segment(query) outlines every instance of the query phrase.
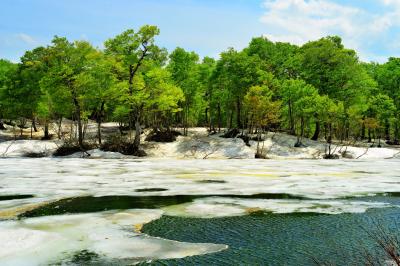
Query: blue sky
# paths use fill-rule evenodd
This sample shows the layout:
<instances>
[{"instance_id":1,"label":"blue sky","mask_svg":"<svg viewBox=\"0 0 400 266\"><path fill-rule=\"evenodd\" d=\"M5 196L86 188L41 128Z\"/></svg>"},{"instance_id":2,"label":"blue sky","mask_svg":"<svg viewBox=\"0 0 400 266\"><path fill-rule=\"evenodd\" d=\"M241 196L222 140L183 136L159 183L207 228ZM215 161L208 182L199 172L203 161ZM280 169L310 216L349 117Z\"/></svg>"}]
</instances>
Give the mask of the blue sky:
<instances>
[{"instance_id":1,"label":"blue sky","mask_svg":"<svg viewBox=\"0 0 400 266\"><path fill-rule=\"evenodd\" d=\"M153 24L160 27L161 33L157 40L159 45L171 50L178 46L195 51L201 55L217 57L220 52L230 47L241 49L246 46L252 37L263 35L275 41L283 41L299 44L331 34L342 35L345 45L358 51L362 60L384 62L388 56L400 56L400 0L218 0L0 0L0 56L16 62L25 51L40 45L48 45L54 35L65 36L71 40L80 39L88 40L100 48L104 41L128 28L137 28L144 24Z\"/></svg>"}]
</instances>

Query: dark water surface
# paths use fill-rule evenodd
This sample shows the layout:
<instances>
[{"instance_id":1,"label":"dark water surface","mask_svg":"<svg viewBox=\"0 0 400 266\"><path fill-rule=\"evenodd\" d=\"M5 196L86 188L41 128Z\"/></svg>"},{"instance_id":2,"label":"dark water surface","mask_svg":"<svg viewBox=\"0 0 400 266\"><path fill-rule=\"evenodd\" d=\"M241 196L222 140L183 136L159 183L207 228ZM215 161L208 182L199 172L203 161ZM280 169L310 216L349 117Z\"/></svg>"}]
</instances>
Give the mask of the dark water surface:
<instances>
[{"instance_id":1,"label":"dark water surface","mask_svg":"<svg viewBox=\"0 0 400 266\"><path fill-rule=\"evenodd\" d=\"M165 216L144 226L142 232L152 236L184 242L225 244L230 247L226 250L221 252L199 256L187 257L182 259L164 260L143 263L139 265L287 265L316 265L313 260L332 263L332 265L365 265L365 252L371 253L377 258L383 258L381 251L377 247L370 234L376 231L378 224L388 230L390 234L396 236L400 235L400 208L387 208L371 209L364 213L352 214L337 214L333 215L312 213L302 213L276 214L261 212L243 216L205 219ZM30 217L34 216L53 215L64 213L73 213L94 212L113 209L148 208L154 208L192 201L198 196L153 196L143 197L110 196L106 197L85 197L68 199L56 202L25 214ZM133 261L105 261L89 251L82 251L66 264L76 265L130 265ZM385 202L400 206L400 196L396 193L390 193L386 195L358 198L362 201ZM286 195L273 195L259 194L259 198L286 198ZM254 194L251 198L258 198Z\"/></svg>"},{"instance_id":2,"label":"dark water surface","mask_svg":"<svg viewBox=\"0 0 400 266\"><path fill-rule=\"evenodd\" d=\"M396 226L400 219L400 210L396 208L388 208L384 209L374 209L362 214L344 214L334 215L312 214L255 214L246 216L210 219L186 218L165 216L145 226L142 231L153 236L188 242L204 242L225 244L229 245L229 249L222 252L200 256L189 257L177 260L169 260L153 262L152 265L316 265L312 259L316 259L326 262L331 262L335 265L365 265L365 258L364 253L365 249L373 254L378 253L377 257L382 257L374 242L369 235L369 231L375 231L377 221L389 229L392 234L396 235L400 234L400 227Z\"/></svg>"},{"instance_id":3,"label":"dark water surface","mask_svg":"<svg viewBox=\"0 0 400 266\"><path fill-rule=\"evenodd\" d=\"M109 196L95 197L91 196L68 198L53 202L23 213L18 217L35 217L65 214L88 213L113 210L136 209L155 209L173 205L181 204L191 202L196 199L205 198L212 196L215 197L247 199L308 199L304 197L281 193L261 193L263 194L245 195L221 195L217 194L207 195L181 195L159 196Z\"/></svg>"}]
</instances>

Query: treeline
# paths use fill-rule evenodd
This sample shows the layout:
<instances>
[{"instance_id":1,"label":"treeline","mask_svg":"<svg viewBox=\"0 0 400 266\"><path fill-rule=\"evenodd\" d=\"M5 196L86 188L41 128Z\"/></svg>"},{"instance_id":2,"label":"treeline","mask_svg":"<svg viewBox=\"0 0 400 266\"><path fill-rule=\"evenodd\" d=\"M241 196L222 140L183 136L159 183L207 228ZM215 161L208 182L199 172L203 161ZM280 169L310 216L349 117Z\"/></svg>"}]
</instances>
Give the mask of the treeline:
<instances>
[{"instance_id":1,"label":"treeline","mask_svg":"<svg viewBox=\"0 0 400 266\"><path fill-rule=\"evenodd\" d=\"M139 150L142 126L158 131L168 131L173 127L182 127L185 135L189 126L206 126L212 133L225 128L247 129L246 132L257 133L269 130L281 130L298 136L298 146L304 136L315 140L323 138L329 142L333 139L342 140L384 139L393 144L398 144L400 136L400 58L390 58L386 64L361 63L355 51L344 48L339 37L328 37L306 43L301 47L287 43L272 42L265 38L254 38L242 52L231 49L221 53L219 60L207 57L201 60L196 53L177 48L170 53L156 45L155 38L160 32L156 26L145 25L137 31L129 30L106 41L103 49L94 48L88 41L69 41L65 38L55 36L51 45L27 51L17 65L5 60L0 60L0 128L6 120L16 121L22 126L31 120L34 130L37 122L44 127L45 138L49 137L49 123L58 123L60 139L62 120L66 118L76 121L77 142L80 147L84 146L85 126L90 118L98 123L98 143L102 142L100 126L103 121L117 121L135 134L130 140L133 150Z\"/></svg>"}]
</instances>

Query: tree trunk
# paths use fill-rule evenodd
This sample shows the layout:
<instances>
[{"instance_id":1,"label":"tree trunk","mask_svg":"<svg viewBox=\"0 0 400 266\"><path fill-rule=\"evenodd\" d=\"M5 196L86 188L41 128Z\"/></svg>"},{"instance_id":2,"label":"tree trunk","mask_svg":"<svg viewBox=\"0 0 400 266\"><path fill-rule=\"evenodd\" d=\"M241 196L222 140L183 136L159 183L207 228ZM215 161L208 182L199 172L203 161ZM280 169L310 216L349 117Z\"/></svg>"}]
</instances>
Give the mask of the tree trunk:
<instances>
[{"instance_id":1,"label":"tree trunk","mask_svg":"<svg viewBox=\"0 0 400 266\"><path fill-rule=\"evenodd\" d=\"M133 80L134 76L133 71L133 65L129 65L129 82L128 80L129 88L129 96L133 97ZM129 137L131 141L131 132L133 128L133 113L134 109L133 105L130 105L129 119L128 123Z\"/></svg>"},{"instance_id":2,"label":"tree trunk","mask_svg":"<svg viewBox=\"0 0 400 266\"><path fill-rule=\"evenodd\" d=\"M101 129L101 120L98 120L97 125L98 141L100 146L102 144Z\"/></svg>"},{"instance_id":3,"label":"tree trunk","mask_svg":"<svg viewBox=\"0 0 400 266\"><path fill-rule=\"evenodd\" d=\"M313 137L311 139L315 141L317 141L319 139L320 129L320 122L317 120L315 124L315 128L316 126L315 131Z\"/></svg>"},{"instance_id":4,"label":"tree trunk","mask_svg":"<svg viewBox=\"0 0 400 266\"><path fill-rule=\"evenodd\" d=\"M329 135L327 139L328 147L328 154L327 154L329 158L331 155L332 150L331 152L332 136L332 123L329 123L329 127L328 125L329 131Z\"/></svg>"},{"instance_id":5,"label":"tree trunk","mask_svg":"<svg viewBox=\"0 0 400 266\"><path fill-rule=\"evenodd\" d=\"M209 93L208 101L209 121L208 119L209 124L210 132L215 132L215 128L213 118L213 111L214 113L212 102L212 90L210 90Z\"/></svg>"},{"instance_id":6,"label":"tree trunk","mask_svg":"<svg viewBox=\"0 0 400 266\"><path fill-rule=\"evenodd\" d=\"M391 140L390 135L390 124L388 120L386 120L385 123L385 137L386 141L390 141Z\"/></svg>"},{"instance_id":7,"label":"tree trunk","mask_svg":"<svg viewBox=\"0 0 400 266\"><path fill-rule=\"evenodd\" d=\"M378 133L376 134L378 138L378 146L376 147L381 148L381 129L378 129Z\"/></svg>"},{"instance_id":8,"label":"tree trunk","mask_svg":"<svg viewBox=\"0 0 400 266\"><path fill-rule=\"evenodd\" d=\"M291 135L295 135L294 118L293 120L292 105L291 100L290 98L288 103L289 113L289 125L290 133Z\"/></svg>"},{"instance_id":9,"label":"tree trunk","mask_svg":"<svg viewBox=\"0 0 400 266\"><path fill-rule=\"evenodd\" d=\"M205 122L206 120L205 124L207 125L209 120L208 119L208 108L209 107L205 108Z\"/></svg>"},{"instance_id":10,"label":"tree trunk","mask_svg":"<svg viewBox=\"0 0 400 266\"><path fill-rule=\"evenodd\" d=\"M44 139L49 139L49 128L48 121L45 121L44 130Z\"/></svg>"},{"instance_id":11,"label":"tree trunk","mask_svg":"<svg viewBox=\"0 0 400 266\"><path fill-rule=\"evenodd\" d=\"M260 151L260 147L261 133L261 129L257 134L257 145L256 154L256 158L261 158L262 156L262 151ZM258 130L258 127L256 127L256 130Z\"/></svg>"},{"instance_id":12,"label":"tree trunk","mask_svg":"<svg viewBox=\"0 0 400 266\"><path fill-rule=\"evenodd\" d=\"M138 117L135 122L135 131L134 146L137 151L138 151L140 147L141 131L141 127L140 122Z\"/></svg>"},{"instance_id":13,"label":"tree trunk","mask_svg":"<svg viewBox=\"0 0 400 266\"><path fill-rule=\"evenodd\" d=\"M221 107L219 102L218 104L218 132L222 131L221 130Z\"/></svg>"},{"instance_id":14,"label":"tree trunk","mask_svg":"<svg viewBox=\"0 0 400 266\"><path fill-rule=\"evenodd\" d=\"M80 105L77 99L75 98L74 97L74 102L76 110L77 121L78 127L78 143L80 148L83 148L83 130L81 116L81 110Z\"/></svg>"},{"instance_id":15,"label":"tree trunk","mask_svg":"<svg viewBox=\"0 0 400 266\"><path fill-rule=\"evenodd\" d=\"M213 131L215 132L215 128L213 119L213 115L211 111L212 111L211 107L209 110L209 121L208 119L209 124L209 128L210 132L214 132Z\"/></svg>"},{"instance_id":16,"label":"tree trunk","mask_svg":"<svg viewBox=\"0 0 400 266\"><path fill-rule=\"evenodd\" d=\"M249 122L249 126L248 130L249 134L252 134L253 132L254 123L253 118L254 114L251 114L251 116L249 120L250 120Z\"/></svg>"},{"instance_id":17,"label":"tree trunk","mask_svg":"<svg viewBox=\"0 0 400 266\"><path fill-rule=\"evenodd\" d=\"M213 115L211 111L211 107L209 110L209 121L208 119L209 124L209 128L210 132L214 132L213 131L215 132L215 128L213 119Z\"/></svg>"},{"instance_id":18,"label":"tree trunk","mask_svg":"<svg viewBox=\"0 0 400 266\"><path fill-rule=\"evenodd\" d=\"M100 110L98 113L96 118L98 127L98 140L100 146L102 143L101 128L101 124L103 116L105 102L104 101L101 103Z\"/></svg>"},{"instance_id":19,"label":"tree trunk","mask_svg":"<svg viewBox=\"0 0 400 266\"><path fill-rule=\"evenodd\" d=\"M15 123L13 126L13 130L14 140L18 139L17 138L17 133Z\"/></svg>"},{"instance_id":20,"label":"tree trunk","mask_svg":"<svg viewBox=\"0 0 400 266\"><path fill-rule=\"evenodd\" d=\"M80 108L79 106L77 110L78 120L77 119L78 127L78 143L80 147L83 147L83 130L81 118L80 113Z\"/></svg>"},{"instance_id":21,"label":"tree trunk","mask_svg":"<svg viewBox=\"0 0 400 266\"><path fill-rule=\"evenodd\" d=\"M185 111L184 126L184 136L187 136L188 132L188 124L189 110L189 106L185 106Z\"/></svg>"},{"instance_id":22,"label":"tree trunk","mask_svg":"<svg viewBox=\"0 0 400 266\"><path fill-rule=\"evenodd\" d=\"M300 147L302 146L302 142L304 134L304 119L302 116L300 119L300 132L301 133L297 134L297 140L294 147Z\"/></svg>"},{"instance_id":23,"label":"tree trunk","mask_svg":"<svg viewBox=\"0 0 400 266\"><path fill-rule=\"evenodd\" d=\"M240 98L238 97L236 102L237 110L237 127L241 129L242 127L243 129L243 126L241 120L241 105Z\"/></svg>"},{"instance_id":24,"label":"tree trunk","mask_svg":"<svg viewBox=\"0 0 400 266\"><path fill-rule=\"evenodd\" d=\"M32 125L34 132L38 132L36 125L36 120L34 116L32 119Z\"/></svg>"},{"instance_id":25,"label":"tree trunk","mask_svg":"<svg viewBox=\"0 0 400 266\"><path fill-rule=\"evenodd\" d=\"M366 131L365 122L362 123L361 134L361 140L364 140L366 135Z\"/></svg>"},{"instance_id":26,"label":"tree trunk","mask_svg":"<svg viewBox=\"0 0 400 266\"><path fill-rule=\"evenodd\" d=\"M232 129L233 123L233 110L231 110L229 124L229 129Z\"/></svg>"},{"instance_id":27,"label":"tree trunk","mask_svg":"<svg viewBox=\"0 0 400 266\"><path fill-rule=\"evenodd\" d=\"M304 135L304 127L305 121L304 123L304 119L302 116L301 121L301 133L300 137L301 135L300 142L302 142Z\"/></svg>"},{"instance_id":28,"label":"tree trunk","mask_svg":"<svg viewBox=\"0 0 400 266\"><path fill-rule=\"evenodd\" d=\"M64 118L60 117L58 126L58 130L57 135L58 135L58 139L61 139L62 123L62 119Z\"/></svg>"},{"instance_id":29,"label":"tree trunk","mask_svg":"<svg viewBox=\"0 0 400 266\"><path fill-rule=\"evenodd\" d=\"M368 129L368 143L371 143L372 142L371 129Z\"/></svg>"}]
</instances>

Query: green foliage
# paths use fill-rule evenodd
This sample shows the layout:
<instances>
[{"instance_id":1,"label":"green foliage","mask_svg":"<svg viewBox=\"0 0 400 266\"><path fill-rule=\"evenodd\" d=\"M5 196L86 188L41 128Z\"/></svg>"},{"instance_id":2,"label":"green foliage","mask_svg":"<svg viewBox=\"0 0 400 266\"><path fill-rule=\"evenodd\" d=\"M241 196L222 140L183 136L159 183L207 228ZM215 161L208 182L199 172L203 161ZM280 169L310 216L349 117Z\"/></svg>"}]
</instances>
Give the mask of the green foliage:
<instances>
[{"instance_id":1,"label":"green foliage","mask_svg":"<svg viewBox=\"0 0 400 266\"><path fill-rule=\"evenodd\" d=\"M179 103L184 100L184 95L181 89L175 85L172 81L170 74L167 70L160 68L154 68L147 73L144 77L145 86L141 93L142 102L145 102L144 108L146 112L150 117L154 117L152 124L153 127L169 127L169 121L171 115L181 111Z\"/></svg>"},{"instance_id":2,"label":"green foliage","mask_svg":"<svg viewBox=\"0 0 400 266\"><path fill-rule=\"evenodd\" d=\"M395 117L394 116L396 109L396 108L393 101L389 96L383 94L379 94L377 95L372 97L369 101L369 108L367 111L368 115L370 118L374 118L379 122L381 126L383 126L385 122L390 120Z\"/></svg>"},{"instance_id":3,"label":"green foliage","mask_svg":"<svg viewBox=\"0 0 400 266\"><path fill-rule=\"evenodd\" d=\"M245 50L246 53L251 56L256 55L261 59L268 65L268 69L277 77L280 79L288 79L297 77L298 74L297 71L296 63L293 59L297 53L300 47L286 43L282 43L280 42L274 43L263 37L258 38L253 38L249 45Z\"/></svg>"},{"instance_id":4,"label":"green foliage","mask_svg":"<svg viewBox=\"0 0 400 266\"><path fill-rule=\"evenodd\" d=\"M249 117L250 123L254 123L258 128L266 128L270 126L279 122L279 111L281 103L280 101L273 101L273 93L271 89L267 86L252 86L247 93L244 98L244 104L247 111Z\"/></svg>"},{"instance_id":5,"label":"green foliage","mask_svg":"<svg viewBox=\"0 0 400 266\"><path fill-rule=\"evenodd\" d=\"M175 84L182 89L184 96L184 101L182 104L182 108L184 112L184 119L183 124L187 127L189 124L192 125L196 124L198 120L197 112L193 112L193 107L197 107L201 101L200 90L197 89L200 87L199 72L199 57L196 53L192 52L188 52L183 49L178 47L170 54L169 58L170 60L167 68L171 74L171 77Z\"/></svg>"},{"instance_id":6,"label":"green foliage","mask_svg":"<svg viewBox=\"0 0 400 266\"><path fill-rule=\"evenodd\" d=\"M394 100L395 104L398 109L400 108L400 89L399 91L400 85L400 58L389 58L388 62L382 65L375 67L374 72L376 76L377 81L381 90Z\"/></svg>"},{"instance_id":7,"label":"green foliage","mask_svg":"<svg viewBox=\"0 0 400 266\"><path fill-rule=\"evenodd\" d=\"M303 79L308 83L316 87L321 95L327 95L338 100L344 101L348 107L355 102L359 94L369 94L369 90L373 89L376 85L365 69L359 63L355 51L344 48L339 37L331 37L323 38L317 41L310 42L301 47L300 52L297 57L300 63L300 72Z\"/></svg>"},{"instance_id":8,"label":"green foliage","mask_svg":"<svg viewBox=\"0 0 400 266\"><path fill-rule=\"evenodd\" d=\"M159 35L160 31L157 26L144 25L137 33L132 29L127 30L113 38L108 40L105 42L106 52L107 53L116 57L116 59L123 62L125 66L129 67L140 63L143 56L151 55L152 52L156 52L157 48L154 43L154 37Z\"/></svg>"},{"instance_id":9,"label":"green foliage","mask_svg":"<svg viewBox=\"0 0 400 266\"><path fill-rule=\"evenodd\" d=\"M133 147L137 148L142 124L156 129L172 127L206 126L213 130L220 127L235 128L278 128L297 135L301 138L315 132L314 138L318 139L320 130L325 138L335 137L341 140L364 137L366 129L379 133L385 131L387 138L400 139L400 58L391 58L384 64L360 62L355 51L346 49L338 36L330 36L298 46L287 43L274 42L262 37L252 39L248 46L241 51L229 49L221 53L218 60L207 57L202 59L194 52L190 52L178 47L169 54L166 50L157 46L156 39L160 32L157 26L146 25L137 30L129 29L106 41L104 50L97 49L85 41L70 42L65 38L55 36L50 46L37 48L26 52L17 65L0 59L0 119L37 119L44 124L56 119L71 118L80 122L93 118L99 123L113 120L137 129Z\"/></svg>"}]
</instances>

